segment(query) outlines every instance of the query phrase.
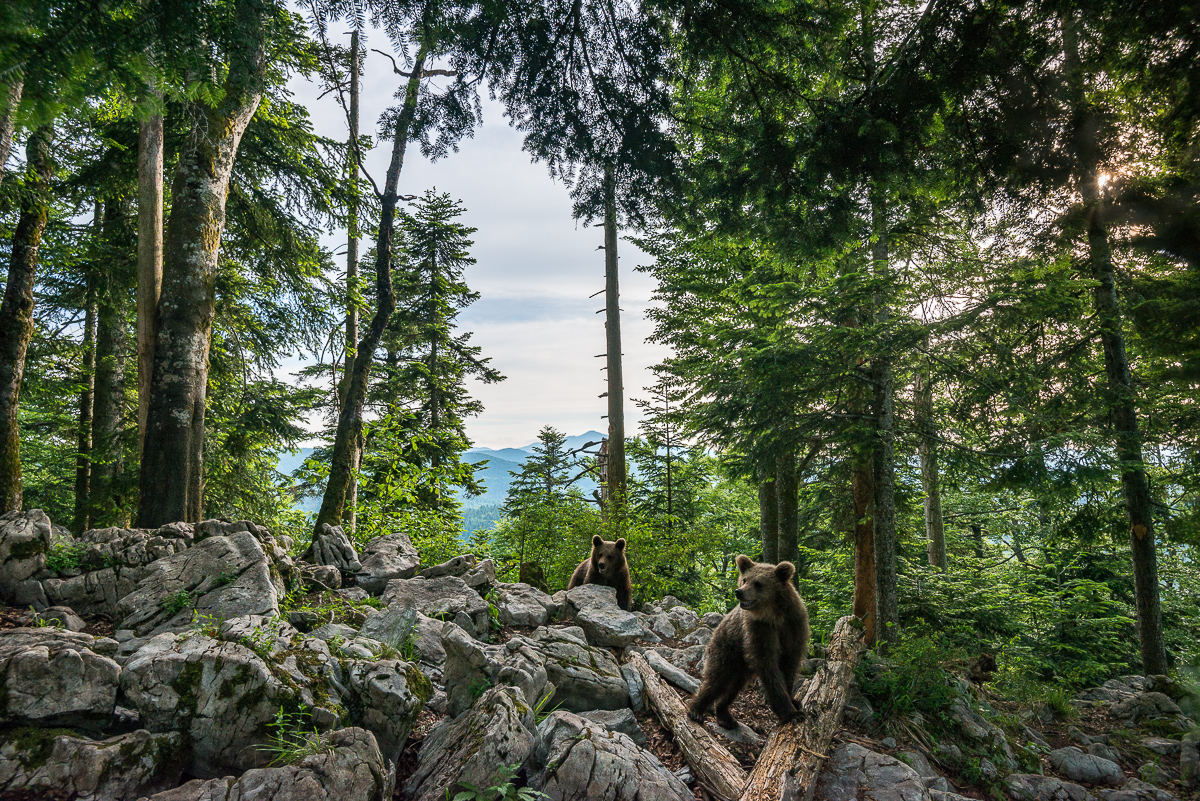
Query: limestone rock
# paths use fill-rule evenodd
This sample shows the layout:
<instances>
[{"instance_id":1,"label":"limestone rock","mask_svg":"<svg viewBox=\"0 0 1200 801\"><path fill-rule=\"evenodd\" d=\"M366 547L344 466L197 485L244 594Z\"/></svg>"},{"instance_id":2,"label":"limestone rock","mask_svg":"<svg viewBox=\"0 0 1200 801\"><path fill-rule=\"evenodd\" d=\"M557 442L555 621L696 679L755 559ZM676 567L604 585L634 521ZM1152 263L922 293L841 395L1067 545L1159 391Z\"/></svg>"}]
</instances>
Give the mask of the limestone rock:
<instances>
[{"instance_id":1,"label":"limestone rock","mask_svg":"<svg viewBox=\"0 0 1200 801\"><path fill-rule=\"evenodd\" d=\"M447 693L447 713L454 718L471 707L485 688L503 685L519 688L524 699L536 706L546 692L553 689L548 683L546 660L527 638L515 637L502 645L484 645L466 635L464 631L456 627L444 630L442 643L446 653L446 661L443 677Z\"/></svg>"},{"instance_id":2,"label":"limestone rock","mask_svg":"<svg viewBox=\"0 0 1200 801\"><path fill-rule=\"evenodd\" d=\"M383 598L388 606L415 610L427 616L455 622L475 638L483 638L489 630L489 605L459 578L450 575L434 578L394 579L388 582Z\"/></svg>"},{"instance_id":3,"label":"limestone rock","mask_svg":"<svg viewBox=\"0 0 1200 801\"><path fill-rule=\"evenodd\" d=\"M270 756L255 747L268 741L268 725L282 706L302 701L294 690L274 675L264 660L246 646L199 635L185 639L173 634L162 634L150 640L130 658L122 675L122 691L136 707L146 728L154 732L181 730L187 739L186 768L191 774L205 779L266 764ZM309 704L317 705L310 695Z\"/></svg>"},{"instance_id":4,"label":"limestone rock","mask_svg":"<svg viewBox=\"0 0 1200 801\"><path fill-rule=\"evenodd\" d=\"M342 585L342 572L337 566L321 564L312 564L302 561L296 564L305 588L309 592L321 592L340 589Z\"/></svg>"},{"instance_id":5,"label":"limestone rock","mask_svg":"<svg viewBox=\"0 0 1200 801\"><path fill-rule=\"evenodd\" d=\"M548 679L557 688L548 706L575 712L591 710L614 710L628 707L630 703L628 686L620 666L608 651L582 644L575 638L559 629L541 627L534 632L531 639L514 637L513 640L524 640L543 658Z\"/></svg>"},{"instance_id":6,"label":"limestone rock","mask_svg":"<svg viewBox=\"0 0 1200 801\"><path fill-rule=\"evenodd\" d=\"M1130 696L1112 706L1110 710L1111 715L1120 720L1129 720L1132 724L1145 719L1168 718L1175 718L1183 714L1180 707L1165 694L1158 692L1142 692Z\"/></svg>"},{"instance_id":7,"label":"limestone rock","mask_svg":"<svg viewBox=\"0 0 1200 801\"><path fill-rule=\"evenodd\" d=\"M1189 736L1185 736L1181 746L1180 761L1180 779L1183 786L1189 789L1200 787L1200 749L1197 744L1196 732L1194 732Z\"/></svg>"},{"instance_id":8,"label":"limestone rock","mask_svg":"<svg viewBox=\"0 0 1200 801\"><path fill-rule=\"evenodd\" d=\"M1011 774L1003 779L1007 793L1015 801L1096 801L1095 797L1081 785L1063 781L1054 777L1035 774Z\"/></svg>"},{"instance_id":9,"label":"limestone rock","mask_svg":"<svg viewBox=\"0 0 1200 801\"><path fill-rule=\"evenodd\" d=\"M621 670L630 699L630 707L635 712L642 712L645 708L645 685L640 673L630 665L622 665Z\"/></svg>"},{"instance_id":10,"label":"limestone rock","mask_svg":"<svg viewBox=\"0 0 1200 801\"><path fill-rule=\"evenodd\" d=\"M99 741L89 740L52 730L34 729L16 729L0 735L0 791L38 793L87 801L132 801L148 794L171 787L178 782L181 770L180 752L182 737L176 732L153 734L143 730Z\"/></svg>"},{"instance_id":11,"label":"limestone rock","mask_svg":"<svg viewBox=\"0 0 1200 801\"><path fill-rule=\"evenodd\" d=\"M63 606L52 606L34 614L34 620L44 625L56 627L73 632L82 632L86 627L85 621L76 614L71 608Z\"/></svg>"},{"instance_id":12,"label":"limestone rock","mask_svg":"<svg viewBox=\"0 0 1200 801\"><path fill-rule=\"evenodd\" d=\"M495 564L490 558L479 562L477 566L460 576L466 584L482 596L486 596L496 585Z\"/></svg>"},{"instance_id":13,"label":"limestone rock","mask_svg":"<svg viewBox=\"0 0 1200 801\"><path fill-rule=\"evenodd\" d=\"M300 801L390 801L395 780L394 770L385 763L371 733L360 728L346 728L322 736L323 749L290 765L249 770L237 778L230 776L205 781L197 779L176 788L150 796L149 801Z\"/></svg>"},{"instance_id":14,"label":"limestone rock","mask_svg":"<svg viewBox=\"0 0 1200 801\"><path fill-rule=\"evenodd\" d=\"M1097 742L1093 742L1084 749L1088 754L1105 759L1113 762L1119 764L1121 758L1119 753L1113 748L1105 743Z\"/></svg>"},{"instance_id":15,"label":"limestone rock","mask_svg":"<svg viewBox=\"0 0 1200 801\"><path fill-rule=\"evenodd\" d=\"M416 573L420 565L419 554L406 533L396 533L375 538L369 541L360 554L361 568L354 581L357 585L372 595L382 594L391 580L412 578Z\"/></svg>"},{"instance_id":16,"label":"limestone rock","mask_svg":"<svg viewBox=\"0 0 1200 801\"><path fill-rule=\"evenodd\" d=\"M372 662L352 662L348 667L347 683L352 701L351 707L359 711L354 715L356 724L368 729L374 734L384 758L395 762L401 753L419 714L433 693L432 685L415 665L397 660L381 660Z\"/></svg>"},{"instance_id":17,"label":"limestone rock","mask_svg":"<svg viewBox=\"0 0 1200 801\"><path fill-rule=\"evenodd\" d=\"M637 639L645 637L647 632L634 614L620 609L616 600L616 592L614 588L596 584L586 584L567 591L566 600L572 611L574 620L584 631L590 644L601 647L625 647Z\"/></svg>"},{"instance_id":18,"label":"limestone rock","mask_svg":"<svg viewBox=\"0 0 1200 801\"><path fill-rule=\"evenodd\" d=\"M693 645L682 648L672 648L661 646L652 648L647 650L660 656L672 665L693 676L703 676L706 658L705 647L700 645Z\"/></svg>"},{"instance_id":19,"label":"limestone rock","mask_svg":"<svg viewBox=\"0 0 1200 801\"><path fill-rule=\"evenodd\" d=\"M12 599L18 583L31 579L45 569L45 553L49 550L52 540L52 531L49 518L41 509L35 509L26 512L12 511L0 515L0 600L8 601Z\"/></svg>"},{"instance_id":20,"label":"limestone rock","mask_svg":"<svg viewBox=\"0 0 1200 801\"><path fill-rule=\"evenodd\" d=\"M664 767L654 755L640 748L625 734L608 731L602 726L569 712L558 711L551 714L539 726L537 743L527 764L530 787L562 801L579 801L601 798L611 801L636 801L641 798L659 801L691 801L693 794L679 778Z\"/></svg>"},{"instance_id":21,"label":"limestone rock","mask_svg":"<svg viewBox=\"0 0 1200 801\"><path fill-rule=\"evenodd\" d=\"M1119 789L1102 789L1097 792L1097 796L1103 801L1178 801L1172 794L1149 783L1136 779L1129 779Z\"/></svg>"},{"instance_id":22,"label":"limestone rock","mask_svg":"<svg viewBox=\"0 0 1200 801\"><path fill-rule=\"evenodd\" d=\"M461 782L486 788L504 766L524 764L534 745L532 709L519 687L497 686L487 690L464 715L440 722L430 731L421 748L416 769L405 786L406 797L414 801L443 801L449 788L451 797Z\"/></svg>"},{"instance_id":23,"label":"limestone rock","mask_svg":"<svg viewBox=\"0 0 1200 801\"><path fill-rule=\"evenodd\" d=\"M430 579L448 576L461 577L476 567L479 562L474 554L462 554L440 564L422 569L418 575L422 578Z\"/></svg>"},{"instance_id":24,"label":"limestone rock","mask_svg":"<svg viewBox=\"0 0 1200 801\"><path fill-rule=\"evenodd\" d=\"M225 620L249 614L277 617L279 613L277 588L272 581L271 565L260 541L247 530L230 534L207 537L185 551L168 556L151 563L134 591L122 598L116 605L115 615L120 622L118 628L133 629L140 637L189 628L195 616Z\"/></svg>"},{"instance_id":25,"label":"limestone rock","mask_svg":"<svg viewBox=\"0 0 1200 801\"><path fill-rule=\"evenodd\" d=\"M21 725L55 726L60 725L99 729L109 722L114 710L121 669L113 660L94 651L98 638L51 627L7 629L0 632L0 722Z\"/></svg>"},{"instance_id":26,"label":"limestone rock","mask_svg":"<svg viewBox=\"0 0 1200 801\"><path fill-rule=\"evenodd\" d=\"M718 626L723 619L724 616L719 613L707 613L701 617L702 624L714 629Z\"/></svg>"},{"instance_id":27,"label":"limestone rock","mask_svg":"<svg viewBox=\"0 0 1200 801\"><path fill-rule=\"evenodd\" d=\"M362 566L354 547L344 530L339 526L332 526L326 523L321 525L321 531L314 536L310 546L301 558L313 564L335 567L345 576L357 574Z\"/></svg>"},{"instance_id":28,"label":"limestone rock","mask_svg":"<svg viewBox=\"0 0 1200 801\"><path fill-rule=\"evenodd\" d=\"M691 645L707 646L714 633L714 629L702 624L684 637L682 641L686 644Z\"/></svg>"},{"instance_id":29,"label":"limestone rock","mask_svg":"<svg viewBox=\"0 0 1200 801\"><path fill-rule=\"evenodd\" d=\"M627 736L640 748L646 748L647 739L632 710L627 708L616 710L596 710L581 712L579 716L602 726L610 732L618 732Z\"/></svg>"},{"instance_id":30,"label":"limestone rock","mask_svg":"<svg viewBox=\"0 0 1200 801\"><path fill-rule=\"evenodd\" d=\"M1139 741L1139 745L1144 748L1165 757L1174 757L1179 755L1181 750L1181 742L1160 737L1144 737Z\"/></svg>"},{"instance_id":31,"label":"limestone rock","mask_svg":"<svg viewBox=\"0 0 1200 801\"><path fill-rule=\"evenodd\" d=\"M837 746L819 779L814 797L820 801L924 801L930 801L930 793L918 772L911 767L890 756L870 751L854 743L848 743Z\"/></svg>"},{"instance_id":32,"label":"limestone rock","mask_svg":"<svg viewBox=\"0 0 1200 801\"><path fill-rule=\"evenodd\" d=\"M1089 784L1115 787L1124 783L1125 777L1119 765L1107 759L1085 753L1075 746L1070 746L1052 750L1048 758L1054 770L1065 778Z\"/></svg>"},{"instance_id":33,"label":"limestone rock","mask_svg":"<svg viewBox=\"0 0 1200 801\"><path fill-rule=\"evenodd\" d=\"M495 590L492 597L498 610L501 624L507 626L537 627L546 625L558 611L557 606L549 595L527 584L517 583L515 584L500 584Z\"/></svg>"}]
</instances>

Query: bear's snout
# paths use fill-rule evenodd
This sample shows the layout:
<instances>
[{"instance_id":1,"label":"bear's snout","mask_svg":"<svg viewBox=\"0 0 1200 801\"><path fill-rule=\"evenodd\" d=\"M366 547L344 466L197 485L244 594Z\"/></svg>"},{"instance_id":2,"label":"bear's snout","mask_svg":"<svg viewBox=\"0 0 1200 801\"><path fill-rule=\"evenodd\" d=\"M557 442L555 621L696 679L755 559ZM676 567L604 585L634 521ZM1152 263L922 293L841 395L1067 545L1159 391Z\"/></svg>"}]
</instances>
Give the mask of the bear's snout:
<instances>
[{"instance_id":1,"label":"bear's snout","mask_svg":"<svg viewBox=\"0 0 1200 801\"><path fill-rule=\"evenodd\" d=\"M743 599L744 594L742 589L739 588L734 591L735 596L739 601Z\"/></svg>"}]
</instances>

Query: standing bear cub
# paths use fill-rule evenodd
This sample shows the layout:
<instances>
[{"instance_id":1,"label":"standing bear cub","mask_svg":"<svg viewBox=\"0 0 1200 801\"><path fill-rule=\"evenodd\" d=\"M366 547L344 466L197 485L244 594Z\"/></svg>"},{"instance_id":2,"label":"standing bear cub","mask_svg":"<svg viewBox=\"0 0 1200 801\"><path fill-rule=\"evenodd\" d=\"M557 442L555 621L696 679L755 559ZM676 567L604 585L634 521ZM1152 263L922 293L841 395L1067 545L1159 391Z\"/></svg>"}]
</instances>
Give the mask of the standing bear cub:
<instances>
[{"instance_id":1,"label":"standing bear cub","mask_svg":"<svg viewBox=\"0 0 1200 801\"><path fill-rule=\"evenodd\" d=\"M797 719L803 715L793 700L791 692L800 662L805 658L810 635L807 611L792 581L796 569L790 561L774 565L754 562L745 555L738 555L736 562L740 577L735 594L739 604L723 618L708 644L702 683L688 710L689 717L701 722L710 706L714 706L715 717L722 727L732 729L737 725L730 713L730 706L751 677L757 674L768 704L782 723Z\"/></svg>"},{"instance_id":2,"label":"standing bear cub","mask_svg":"<svg viewBox=\"0 0 1200 801\"><path fill-rule=\"evenodd\" d=\"M603 540L599 535L594 535L592 542L592 551L590 557L579 564L572 575L568 585L570 589L586 584L598 584L615 588L620 609L631 611L632 586L625 553L626 540L621 538L613 542Z\"/></svg>"}]
</instances>

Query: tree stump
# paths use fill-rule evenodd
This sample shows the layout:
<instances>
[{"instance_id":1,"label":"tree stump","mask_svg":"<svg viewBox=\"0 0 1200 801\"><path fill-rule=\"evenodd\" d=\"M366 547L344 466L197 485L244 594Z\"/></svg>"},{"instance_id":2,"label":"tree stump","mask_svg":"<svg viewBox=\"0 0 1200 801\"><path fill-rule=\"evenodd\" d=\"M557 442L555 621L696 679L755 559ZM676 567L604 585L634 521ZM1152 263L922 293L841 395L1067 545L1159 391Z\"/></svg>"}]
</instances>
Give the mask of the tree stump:
<instances>
[{"instance_id":1,"label":"tree stump","mask_svg":"<svg viewBox=\"0 0 1200 801\"><path fill-rule=\"evenodd\" d=\"M805 713L805 721L779 725L771 735L745 785L739 801L812 801L818 777L840 723L848 692L854 676L854 668L864 649L861 638L862 628L856 617L844 616L835 625L826 661L808 685L801 704Z\"/></svg>"},{"instance_id":2,"label":"tree stump","mask_svg":"<svg viewBox=\"0 0 1200 801\"><path fill-rule=\"evenodd\" d=\"M686 708L674 690L670 688L640 654L633 654L628 661L642 677L647 701L662 725L671 732L697 780L709 794L724 801L736 801L741 797L747 776L737 760L710 732L687 717Z\"/></svg>"}]
</instances>

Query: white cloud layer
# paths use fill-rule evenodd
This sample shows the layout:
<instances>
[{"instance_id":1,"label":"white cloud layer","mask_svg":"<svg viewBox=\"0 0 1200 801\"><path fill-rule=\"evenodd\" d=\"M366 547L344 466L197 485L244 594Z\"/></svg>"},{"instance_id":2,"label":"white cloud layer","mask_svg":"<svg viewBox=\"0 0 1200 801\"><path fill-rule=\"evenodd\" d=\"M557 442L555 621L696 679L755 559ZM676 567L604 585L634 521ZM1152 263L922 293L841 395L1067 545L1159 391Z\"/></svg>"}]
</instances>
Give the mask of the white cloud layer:
<instances>
[{"instance_id":1,"label":"white cloud layer","mask_svg":"<svg viewBox=\"0 0 1200 801\"><path fill-rule=\"evenodd\" d=\"M587 298L604 287L602 229L575 223L567 188L551 180L544 165L532 163L521 147L521 135L506 125L499 104L484 101L485 124L453 154L432 164L411 144L399 185L401 194L417 194L434 187L465 203L464 223L477 228L472 254L478 261L466 274L467 283L482 294L481 300L460 315L461 327L474 332L473 340L508 379L494 386L472 384L472 393L483 401L487 411L468 423L468 433L476 445L497 448L528 445L547 423L571 434L606 429L603 360L593 357L604 352L603 297ZM652 279L633 270L646 256L631 243L622 242L620 271L627 433L634 433L638 412L628 398L645 396L643 388L654 381L648 369L667 354L665 348L645 342L652 329L644 315L653 287ZM394 103L392 96L400 79L383 56L368 52L361 101L361 130L378 138L376 124L382 111ZM344 114L332 94L320 99L317 85L296 79L291 85L296 101L308 106L317 133L342 140L347 134ZM382 185L391 142L382 142L366 158L366 170ZM325 238L326 246L344 252L344 232Z\"/></svg>"}]
</instances>

